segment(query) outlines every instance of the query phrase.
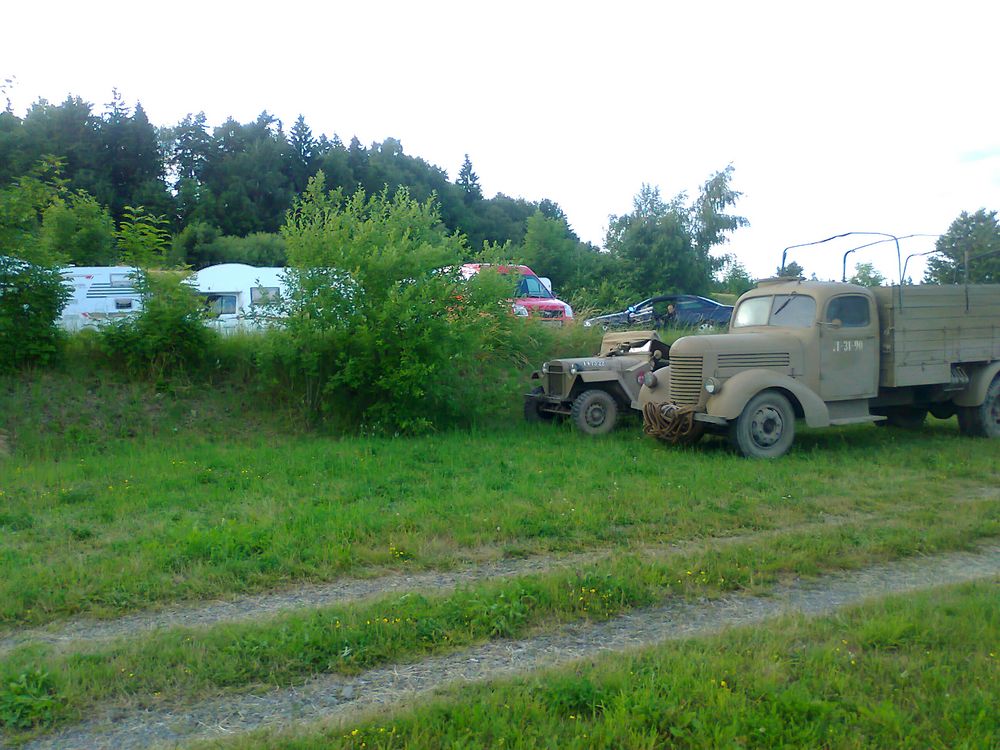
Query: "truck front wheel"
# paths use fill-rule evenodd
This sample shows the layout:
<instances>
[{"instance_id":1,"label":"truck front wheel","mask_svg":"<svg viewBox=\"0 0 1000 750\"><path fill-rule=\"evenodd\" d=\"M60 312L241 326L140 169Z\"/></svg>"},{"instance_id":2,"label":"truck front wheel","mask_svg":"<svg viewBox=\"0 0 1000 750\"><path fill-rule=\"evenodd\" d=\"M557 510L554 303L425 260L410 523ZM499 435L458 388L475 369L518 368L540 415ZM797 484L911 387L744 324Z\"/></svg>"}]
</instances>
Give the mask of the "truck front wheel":
<instances>
[{"instance_id":1,"label":"truck front wheel","mask_svg":"<svg viewBox=\"0 0 1000 750\"><path fill-rule=\"evenodd\" d=\"M794 412L787 398L781 394L773 391L765 391L752 398L747 404L739 417L730 424L730 441L743 456L751 458L776 458L785 454L791 446L794 439Z\"/></svg>"},{"instance_id":2,"label":"truck front wheel","mask_svg":"<svg viewBox=\"0 0 1000 750\"><path fill-rule=\"evenodd\" d=\"M612 430L616 422L618 408L615 399L605 391L597 389L591 389L583 392L572 403L571 415L574 423L582 432L592 435L604 434Z\"/></svg>"},{"instance_id":3,"label":"truck front wheel","mask_svg":"<svg viewBox=\"0 0 1000 750\"><path fill-rule=\"evenodd\" d=\"M965 435L980 437L996 438L1000 437L1000 375L993 380L989 387L984 401L981 405L972 407L959 407L957 411L960 432Z\"/></svg>"}]
</instances>

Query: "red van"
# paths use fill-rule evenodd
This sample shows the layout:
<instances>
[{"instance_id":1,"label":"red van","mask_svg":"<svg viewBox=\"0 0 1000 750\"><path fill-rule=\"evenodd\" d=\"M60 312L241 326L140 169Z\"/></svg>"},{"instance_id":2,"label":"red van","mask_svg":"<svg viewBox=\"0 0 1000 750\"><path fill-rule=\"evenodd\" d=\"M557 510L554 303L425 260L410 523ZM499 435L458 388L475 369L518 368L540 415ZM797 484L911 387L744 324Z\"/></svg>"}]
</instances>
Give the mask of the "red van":
<instances>
[{"instance_id":1,"label":"red van","mask_svg":"<svg viewBox=\"0 0 1000 750\"><path fill-rule=\"evenodd\" d=\"M502 265L494 267L500 274L517 274L519 279L512 301L512 309L515 315L526 317L532 317L561 324L571 321L574 317L571 306L555 297L550 288L526 265ZM466 263L460 268L463 278L469 279L485 267L491 267L490 264Z\"/></svg>"}]
</instances>

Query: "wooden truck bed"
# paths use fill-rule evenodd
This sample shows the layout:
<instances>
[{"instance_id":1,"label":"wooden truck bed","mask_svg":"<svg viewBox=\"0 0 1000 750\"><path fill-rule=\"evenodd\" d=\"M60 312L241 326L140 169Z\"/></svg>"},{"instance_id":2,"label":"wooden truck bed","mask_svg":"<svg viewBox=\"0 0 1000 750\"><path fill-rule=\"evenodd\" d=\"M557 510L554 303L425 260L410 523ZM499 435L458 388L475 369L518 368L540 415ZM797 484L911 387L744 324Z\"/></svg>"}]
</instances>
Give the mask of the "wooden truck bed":
<instances>
[{"instance_id":1,"label":"wooden truck bed","mask_svg":"<svg viewBox=\"0 0 1000 750\"><path fill-rule=\"evenodd\" d=\"M952 364L993 361L1000 360L1000 285L921 285L873 288L878 306L881 331L880 387L899 387L947 383L952 381Z\"/></svg>"}]
</instances>

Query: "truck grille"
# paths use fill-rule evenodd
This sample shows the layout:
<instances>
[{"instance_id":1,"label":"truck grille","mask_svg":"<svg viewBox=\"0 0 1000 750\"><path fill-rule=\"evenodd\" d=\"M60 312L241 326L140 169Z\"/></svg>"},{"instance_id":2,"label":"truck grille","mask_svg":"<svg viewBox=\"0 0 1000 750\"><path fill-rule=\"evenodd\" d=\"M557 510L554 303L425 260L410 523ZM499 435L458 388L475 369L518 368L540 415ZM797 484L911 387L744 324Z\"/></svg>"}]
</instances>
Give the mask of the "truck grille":
<instances>
[{"instance_id":1,"label":"truck grille","mask_svg":"<svg viewBox=\"0 0 1000 750\"><path fill-rule=\"evenodd\" d=\"M545 389L547 395L554 396L563 396L563 369L561 365L554 365L550 364Z\"/></svg>"},{"instance_id":2,"label":"truck grille","mask_svg":"<svg viewBox=\"0 0 1000 750\"><path fill-rule=\"evenodd\" d=\"M541 317L547 319L551 319L560 318L564 317L564 310L560 309L542 309L541 312Z\"/></svg>"},{"instance_id":3,"label":"truck grille","mask_svg":"<svg viewBox=\"0 0 1000 750\"><path fill-rule=\"evenodd\" d=\"M703 361L701 356L670 356L670 398L674 403L682 405L693 405L698 403L703 385Z\"/></svg>"}]
</instances>

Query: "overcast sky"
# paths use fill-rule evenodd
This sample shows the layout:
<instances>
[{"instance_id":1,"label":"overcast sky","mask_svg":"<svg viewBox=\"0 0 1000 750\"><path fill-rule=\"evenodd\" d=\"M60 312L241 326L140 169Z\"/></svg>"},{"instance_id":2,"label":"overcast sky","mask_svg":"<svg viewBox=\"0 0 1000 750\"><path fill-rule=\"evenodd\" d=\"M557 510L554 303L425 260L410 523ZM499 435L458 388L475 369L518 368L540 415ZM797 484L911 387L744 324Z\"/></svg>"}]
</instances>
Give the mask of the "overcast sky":
<instances>
[{"instance_id":1,"label":"overcast sky","mask_svg":"<svg viewBox=\"0 0 1000 750\"><path fill-rule=\"evenodd\" d=\"M72 92L102 109L116 87L130 105L140 100L154 125L176 124L188 112L204 111L213 127L229 116L246 123L266 109L290 126L301 112L315 135L357 136L365 145L394 136L407 152L446 169L453 180L467 152L487 197L497 193L559 202L580 238L602 245L609 214L626 213L643 182L657 185L666 199L683 190L692 195L713 172L734 164L734 187L744 194L736 209L751 221L727 246L757 276L773 274L783 247L849 231L941 234L962 210L1000 209L1000 101L998 97L1000 2L677 2L507 0L501 3L369 0L362 3L134 2L19 2L0 13L0 79L17 76L11 103L20 117L39 96L57 104ZM822 277L839 278L843 251L871 240L862 236L788 256ZM851 257L875 262L888 276L896 277L895 252L882 245ZM903 254L932 249L933 239L906 240Z\"/></svg>"}]
</instances>

